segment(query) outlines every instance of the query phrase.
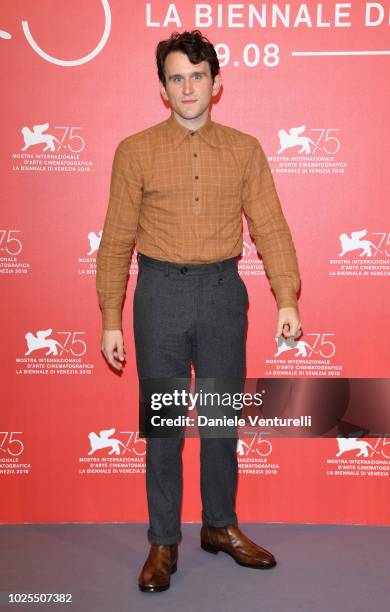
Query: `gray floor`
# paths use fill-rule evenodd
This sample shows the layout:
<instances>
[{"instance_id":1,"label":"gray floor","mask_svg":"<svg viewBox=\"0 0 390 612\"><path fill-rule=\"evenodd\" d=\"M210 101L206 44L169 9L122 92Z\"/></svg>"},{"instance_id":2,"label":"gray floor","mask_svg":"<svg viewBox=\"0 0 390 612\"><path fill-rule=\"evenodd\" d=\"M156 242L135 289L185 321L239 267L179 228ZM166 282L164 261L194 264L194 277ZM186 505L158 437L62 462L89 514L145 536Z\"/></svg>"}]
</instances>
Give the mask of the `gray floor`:
<instances>
[{"instance_id":1,"label":"gray floor","mask_svg":"<svg viewBox=\"0 0 390 612\"><path fill-rule=\"evenodd\" d=\"M247 569L238 565L226 554L211 555L199 548L199 525L183 524L183 540L179 548L178 571L171 577L171 589L162 593L142 593L137 589L137 576L147 554L146 525L118 524L103 525L83 524L0 526L0 608L5 610L72 609L84 612L165 611L217 611L248 612L265 610L274 612L321 611L363 612L389 609L389 571L390 529L385 527L264 524L240 524L242 530L254 541L273 552L278 562L277 566L268 570ZM9 592L51 593L56 592L72 592L73 604L7 604Z\"/></svg>"}]
</instances>

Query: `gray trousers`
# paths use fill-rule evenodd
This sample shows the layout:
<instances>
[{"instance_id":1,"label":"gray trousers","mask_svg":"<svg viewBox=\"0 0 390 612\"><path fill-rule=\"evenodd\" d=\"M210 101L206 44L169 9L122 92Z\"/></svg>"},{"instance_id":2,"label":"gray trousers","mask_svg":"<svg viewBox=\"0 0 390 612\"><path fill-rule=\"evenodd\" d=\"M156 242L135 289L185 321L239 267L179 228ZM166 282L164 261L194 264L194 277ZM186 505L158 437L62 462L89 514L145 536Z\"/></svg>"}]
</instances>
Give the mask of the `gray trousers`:
<instances>
[{"instance_id":1,"label":"gray trousers","mask_svg":"<svg viewBox=\"0 0 390 612\"><path fill-rule=\"evenodd\" d=\"M248 297L247 289L238 272L236 258L208 264L176 264L157 260L138 253L139 269L133 304L133 315L137 370L139 379L178 377L189 380L192 361L196 378L244 377ZM182 452L183 436L159 438L148 437L146 441L146 483L149 518L148 538L153 544L171 544L181 540L180 518L182 495ZM236 449L237 437L203 437L200 433L200 475L203 524L220 527L236 522L235 503L238 472Z\"/></svg>"}]
</instances>

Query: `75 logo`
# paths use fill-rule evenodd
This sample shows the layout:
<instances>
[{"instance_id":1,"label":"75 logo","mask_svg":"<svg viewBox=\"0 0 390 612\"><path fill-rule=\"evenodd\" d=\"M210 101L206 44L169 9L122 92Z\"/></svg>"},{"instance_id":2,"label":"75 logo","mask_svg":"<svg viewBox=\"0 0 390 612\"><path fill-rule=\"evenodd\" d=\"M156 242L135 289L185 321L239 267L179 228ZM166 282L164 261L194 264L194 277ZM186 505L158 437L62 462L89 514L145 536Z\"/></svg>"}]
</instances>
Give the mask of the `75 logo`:
<instances>
[{"instance_id":1,"label":"75 logo","mask_svg":"<svg viewBox=\"0 0 390 612\"><path fill-rule=\"evenodd\" d=\"M262 438L262 436L270 432L258 432L251 438L249 443L240 438L238 439L236 451L239 456L247 456L253 453L261 457L265 457L271 454L272 450L272 445L270 441Z\"/></svg>"},{"instance_id":2,"label":"75 logo","mask_svg":"<svg viewBox=\"0 0 390 612\"><path fill-rule=\"evenodd\" d=\"M290 351L295 351L293 355L295 357L299 357L310 358L314 353L317 354L324 359L330 359L336 354L336 344L330 339L336 335L333 333L306 333L304 337L312 337L312 341L308 342L304 340L285 339L284 337L275 338L277 346L277 349L274 356L278 356L283 353Z\"/></svg>"},{"instance_id":3,"label":"75 logo","mask_svg":"<svg viewBox=\"0 0 390 612\"><path fill-rule=\"evenodd\" d=\"M77 336L85 335L85 332L67 331L58 331L57 334L63 336L63 340L62 344L55 339L50 337L53 332L54 331L50 328L46 330L38 330L35 336L32 332L27 332L25 335L27 346L27 350L24 355L28 355L35 351L42 349L46 350L46 355L62 356L64 352L70 353L76 357L81 357L86 353L87 347L86 342Z\"/></svg>"},{"instance_id":4,"label":"75 logo","mask_svg":"<svg viewBox=\"0 0 390 612\"><path fill-rule=\"evenodd\" d=\"M0 452L10 456L15 457L21 455L24 449L24 445L22 441L19 436L24 432L16 431L2 431L0 434Z\"/></svg>"}]
</instances>

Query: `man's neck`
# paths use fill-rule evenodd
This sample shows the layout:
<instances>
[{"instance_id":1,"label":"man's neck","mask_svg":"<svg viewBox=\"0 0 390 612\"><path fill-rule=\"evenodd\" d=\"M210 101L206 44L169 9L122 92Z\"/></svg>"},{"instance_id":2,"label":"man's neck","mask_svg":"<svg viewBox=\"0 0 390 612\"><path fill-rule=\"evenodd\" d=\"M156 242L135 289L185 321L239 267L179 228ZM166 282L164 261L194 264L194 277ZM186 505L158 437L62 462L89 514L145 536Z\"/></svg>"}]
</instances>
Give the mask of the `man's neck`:
<instances>
[{"instance_id":1,"label":"man's neck","mask_svg":"<svg viewBox=\"0 0 390 612\"><path fill-rule=\"evenodd\" d=\"M203 126L207 121L209 114L209 109L206 109L205 113L204 113L198 117L191 119L185 119L178 115L174 110L173 113L176 121L186 128L191 130L195 130Z\"/></svg>"}]
</instances>

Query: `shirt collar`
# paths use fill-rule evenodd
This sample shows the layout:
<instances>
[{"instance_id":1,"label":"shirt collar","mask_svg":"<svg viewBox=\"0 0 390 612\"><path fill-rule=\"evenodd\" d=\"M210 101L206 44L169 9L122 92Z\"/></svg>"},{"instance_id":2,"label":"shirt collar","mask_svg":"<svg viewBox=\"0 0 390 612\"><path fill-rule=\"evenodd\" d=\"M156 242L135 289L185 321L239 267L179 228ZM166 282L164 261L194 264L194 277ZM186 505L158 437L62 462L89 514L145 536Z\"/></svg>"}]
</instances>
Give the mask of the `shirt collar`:
<instances>
[{"instance_id":1,"label":"shirt collar","mask_svg":"<svg viewBox=\"0 0 390 612\"><path fill-rule=\"evenodd\" d=\"M182 142L187 135L194 131L209 144L216 147L215 134L215 125L211 118L210 113L208 113L207 120L201 127L194 130L185 127L177 121L173 111L171 111L171 115L166 122L169 134L174 144L175 149Z\"/></svg>"}]
</instances>

